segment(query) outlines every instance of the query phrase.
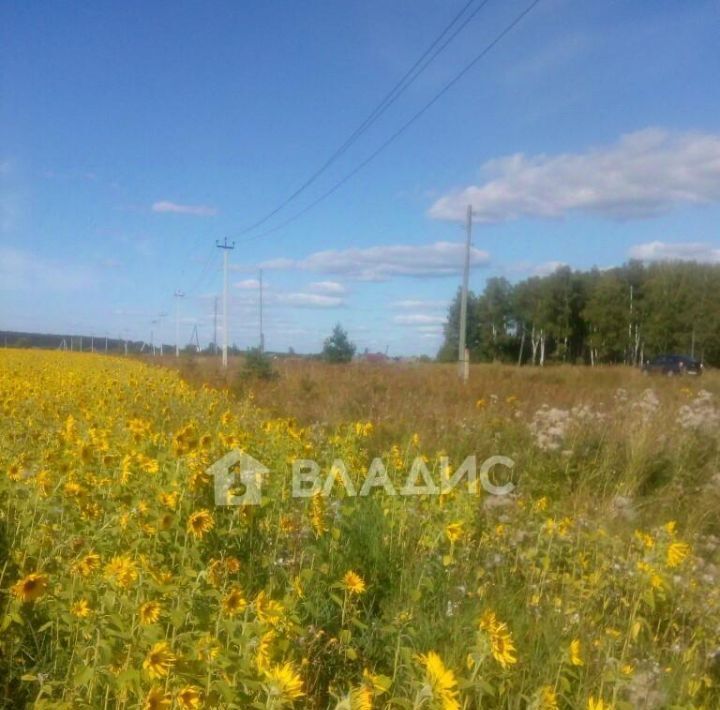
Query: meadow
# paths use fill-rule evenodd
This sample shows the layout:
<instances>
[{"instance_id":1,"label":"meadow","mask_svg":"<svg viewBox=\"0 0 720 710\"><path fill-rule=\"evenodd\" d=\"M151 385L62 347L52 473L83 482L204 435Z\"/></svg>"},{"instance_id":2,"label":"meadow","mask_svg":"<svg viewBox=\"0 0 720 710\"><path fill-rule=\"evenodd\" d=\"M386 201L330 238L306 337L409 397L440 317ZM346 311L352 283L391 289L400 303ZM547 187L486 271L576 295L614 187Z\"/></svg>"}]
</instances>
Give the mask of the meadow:
<instances>
[{"instance_id":1,"label":"meadow","mask_svg":"<svg viewBox=\"0 0 720 710\"><path fill-rule=\"evenodd\" d=\"M266 381L241 378L237 361L223 374L213 359L145 360L82 353L0 350L0 704L6 707L65 708L125 708L502 709L720 708L720 375L711 371L697 379L649 377L627 368L472 366L469 384L459 383L454 367L432 364L334 365L292 359L277 361L278 377ZM380 457L399 491L415 458L421 456L434 480L472 454L480 461L496 453L515 460L511 495L472 494L463 484L442 495L402 496L378 490L366 497L349 496L337 485L330 496L291 496L292 461L311 458L327 471L341 458L358 489L372 459ZM259 506L216 506L208 466L232 449L242 449L269 468Z\"/></svg>"}]
</instances>

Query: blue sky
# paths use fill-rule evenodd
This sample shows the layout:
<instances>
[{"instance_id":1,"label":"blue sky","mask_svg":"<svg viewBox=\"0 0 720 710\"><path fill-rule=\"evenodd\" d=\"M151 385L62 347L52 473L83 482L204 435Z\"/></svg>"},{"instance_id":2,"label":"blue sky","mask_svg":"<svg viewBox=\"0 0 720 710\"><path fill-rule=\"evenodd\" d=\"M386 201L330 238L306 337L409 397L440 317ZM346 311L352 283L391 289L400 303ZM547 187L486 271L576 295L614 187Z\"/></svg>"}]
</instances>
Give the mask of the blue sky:
<instances>
[{"instance_id":1,"label":"blue sky","mask_svg":"<svg viewBox=\"0 0 720 710\"><path fill-rule=\"evenodd\" d=\"M181 288L181 339L187 339L196 324L203 344L212 338L213 297L221 290L220 254L215 239L235 239L231 275L230 340L245 348L258 341L257 274L262 266L265 284L265 336L268 349L316 352L335 322L341 321L359 347L399 354L435 353L441 341L442 320L461 277L464 206L471 203L475 212L472 288L480 291L487 276L502 275L514 281L565 263L577 268L613 266L633 256L645 259L688 258L720 262L720 47L718 2L621 1L597 3L543 0L499 44L383 152L324 201L287 226L262 236L333 186L419 110L528 5L530 0L491 0L379 120L309 188L261 228L242 233L297 188L352 133L467 1L329 2L130 2L2 3L0 15L0 329L91 334L149 339L151 327L167 342L174 342L173 291Z\"/></svg>"}]
</instances>

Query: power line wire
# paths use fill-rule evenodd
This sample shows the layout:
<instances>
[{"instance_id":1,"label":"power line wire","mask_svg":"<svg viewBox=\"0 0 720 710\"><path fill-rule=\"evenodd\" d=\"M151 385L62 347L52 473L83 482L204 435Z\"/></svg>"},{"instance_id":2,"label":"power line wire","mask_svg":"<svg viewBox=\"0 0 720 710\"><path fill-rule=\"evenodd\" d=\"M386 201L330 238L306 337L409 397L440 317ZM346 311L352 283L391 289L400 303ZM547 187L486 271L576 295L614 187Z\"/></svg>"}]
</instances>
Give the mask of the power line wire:
<instances>
[{"instance_id":1,"label":"power line wire","mask_svg":"<svg viewBox=\"0 0 720 710\"><path fill-rule=\"evenodd\" d=\"M236 236L244 235L265 223L301 194L323 173L355 143L359 137L369 129L415 81L490 0L485 0L456 28L439 48L438 45L460 20L475 0L469 0L410 68L351 135L340 145L320 167L316 170L293 192L275 207L253 223L239 231Z\"/></svg>"},{"instance_id":2,"label":"power line wire","mask_svg":"<svg viewBox=\"0 0 720 710\"><path fill-rule=\"evenodd\" d=\"M398 138L458 82L533 10L542 0L534 0L518 15L457 74L429 101L366 158L330 188L301 210L274 227L270 228L243 240L243 243L250 242L281 230L301 217L321 202L330 196L373 160Z\"/></svg>"}]
</instances>

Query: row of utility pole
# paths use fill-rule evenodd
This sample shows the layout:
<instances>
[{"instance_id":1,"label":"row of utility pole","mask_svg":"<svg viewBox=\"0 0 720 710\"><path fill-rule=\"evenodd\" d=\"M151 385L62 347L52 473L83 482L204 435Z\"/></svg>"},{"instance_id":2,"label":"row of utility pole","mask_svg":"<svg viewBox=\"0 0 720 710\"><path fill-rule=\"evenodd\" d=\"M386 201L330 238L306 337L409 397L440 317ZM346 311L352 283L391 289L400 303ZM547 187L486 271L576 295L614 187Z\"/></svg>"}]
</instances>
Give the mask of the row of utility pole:
<instances>
[{"instance_id":1,"label":"row of utility pole","mask_svg":"<svg viewBox=\"0 0 720 710\"><path fill-rule=\"evenodd\" d=\"M467 309L472 233L472 207L468 204L466 216L466 236L460 310L458 362L460 379L467 383L469 376L469 350L467 346ZM222 242L216 240L216 247L223 250L222 336L222 366L227 369L228 359L228 282L229 252L235 248L235 242L229 242L226 237ZM186 295L180 289L174 292L175 304L175 356L179 357L180 326L179 301ZM263 304L263 272L259 270L259 323L260 351L264 353ZM213 319L213 350L217 349L218 311L218 298L215 296ZM150 346L154 356L154 328L151 332L151 341ZM195 339L199 346L196 326L194 333ZM153 326L160 321L152 320ZM91 350L95 346L91 342Z\"/></svg>"}]
</instances>

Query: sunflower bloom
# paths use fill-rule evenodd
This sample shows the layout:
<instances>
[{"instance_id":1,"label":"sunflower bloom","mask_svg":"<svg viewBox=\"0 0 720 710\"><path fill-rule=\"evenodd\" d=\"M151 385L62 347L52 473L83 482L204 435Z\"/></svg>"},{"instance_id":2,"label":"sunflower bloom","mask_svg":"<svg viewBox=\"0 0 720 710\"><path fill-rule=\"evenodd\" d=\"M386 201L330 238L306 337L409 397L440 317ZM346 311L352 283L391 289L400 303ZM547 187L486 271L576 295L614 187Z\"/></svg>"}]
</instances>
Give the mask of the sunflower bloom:
<instances>
[{"instance_id":1,"label":"sunflower bloom","mask_svg":"<svg viewBox=\"0 0 720 710\"><path fill-rule=\"evenodd\" d=\"M462 522L452 522L447 525L445 529L445 534L449 541L453 544L462 538L463 532L463 526Z\"/></svg>"},{"instance_id":2,"label":"sunflower bloom","mask_svg":"<svg viewBox=\"0 0 720 710\"><path fill-rule=\"evenodd\" d=\"M347 694L342 697L335 707L335 710L372 710L373 706L373 695L371 690L365 684L357 687L352 687Z\"/></svg>"},{"instance_id":3,"label":"sunflower bloom","mask_svg":"<svg viewBox=\"0 0 720 710\"><path fill-rule=\"evenodd\" d=\"M195 686L186 686L180 690L177 695L177 700L178 706L184 710L190 710L201 707L201 692L199 688Z\"/></svg>"},{"instance_id":4,"label":"sunflower bloom","mask_svg":"<svg viewBox=\"0 0 720 710\"><path fill-rule=\"evenodd\" d=\"M194 512L189 518L187 525L187 531L192 534L195 538L200 539L214 527L214 519L211 513L205 509Z\"/></svg>"},{"instance_id":5,"label":"sunflower bloom","mask_svg":"<svg viewBox=\"0 0 720 710\"><path fill-rule=\"evenodd\" d=\"M48 576L38 573L31 573L18 581L11 589L13 595L24 603L34 602L45 594L48 584Z\"/></svg>"},{"instance_id":6,"label":"sunflower bloom","mask_svg":"<svg viewBox=\"0 0 720 710\"><path fill-rule=\"evenodd\" d=\"M130 587L134 581L138 579L138 573L136 563L130 558L126 556L115 556L105 567L105 575L107 579L119 587L126 588Z\"/></svg>"},{"instance_id":7,"label":"sunflower bloom","mask_svg":"<svg viewBox=\"0 0 720 710\"><path fill-rule=\"evenodd\" d=\"M362 577L350 569L344 576L342 582L343 588L351 594L363 594L366 590L366 584Z\"/></svg>"},{"instance_id":8,"label":"sunflower bloom","mask_svg":"<svg viewBox=\"0 0 720 710\"><path fill-rule=\"evenodd\" d=\"M512 636L506 624L497 620L494 612L488 611L483 616L480 621L480 628L487 632L489 638L492 656L504 669L516 663L515 648Z\"/></svg>"},{"instance_id":9,"label":"sunflower bloom","mask_svg":"<svg viewBox=\"0 0 720 710\"><path fill-rule=\"evenodd\" d=\"M256 666L260 672L266 672L270 667L271 645L275 638L275 631L268 631L261 637L257 648L255 660Z\"/></svg>"},{"instance_id":10,"label":"sunflower bloom","mask_svg":"<svg viewBox=\"0 0 720 710\"><path fill-rule=\"evenodd\" d=\"M145 698L143 710L168 710L171 705L171 701L169 697L162 688L156 686L151 688Z\"/></svg>"},{"instance_id":11,"label":"sunflower bloom","mask_svg":"<svg viewBox=\"0 0 720 710\"><path fill-rule=\"evenodd\" d=\"M538 710L558 710L557 695L553 687L549 685L542 686L538 692L537 703Z\"/></svg>"},{"instance_id":12,"label":"sunflower bloom","mask_svg":"<svg viewBox=\"0 0 720 710\"><path fill-rule=\"evenodd\" d=\"M690 554L691 550L690 546L688 544L680 542L674 542L669 545L666 556L666 563L668 567L673 568L679 566L686 558Z\"/></svg>"},{"instance_id":13,"label":"sunflower bloom","mask_svg":"<svg viewBox=\"0 0 720 710\"><path fill-rule=\"evenodd\" d=\"M170 649L167 642L162 641L153 645L151 649L143 662L143 668L153 680L166 677L177 659Z\"/></svg>"},{"instance_id":14,"label":"sunflower bloom","mask_svg":"<svg viewBox=\"0 0 720 710\"><path fill-rule=\"evenodd\" d=\"M157 622L160 616L161 606L158 602L150 601L141 605L139 609L139 619L141 625L149 625Z\"/></svg>"},{"instance_id":15,"label":"sunflower bloom","mask_svg":"<svg viewBox=\"0 0 720 710\"><path fill-rule=\"evenodd\" d=\"M247 607L247 601L240 587L234 586L223 599L222 604L223 611L229 616L234 616L243 613Z\"/></svg>"},{"instance_id":16,"label":"sunflower bloom","mask_svg":"<svg viewBox=\"0 0 720 710\"><path fill-rule=\"evenodd\" d=\"M588 697L587 710L611 710L611 706L603 701L602 698L595 699L593 696Z\"/></svg>"},{"instance_id":17,"label":"sunflower bloom","mask_svg":"<svg viewBox=\"0 0 720 710\"><path fill-rule=\"evenodd\" d=\"M584 662L582 656L581 648L581 644L580 640L576 639L571 642L569 648L569 658L571 665L576 666L583 666Z\"/></svg>"},{"instance_id":18,"label":"sunflower bloom","mask_svg":"<svg viewBox=\"0 0 720 710\"><path fill-rule=\"evenodd\" d=\"M282 619L284 611L282 604L268 597L262 590L255 599L255 610L258 618L262 623L266 623L273 626L279 624Z\"/></svg>"},{"instance_id":19,"label":"sunflower bloom","mask_svg":"<svg viewBox=\"0 0 720 710\"><path fill-rule=\"evenodd\" d=\"M71 605L70 611L72 615L78 618L85 618L89 616L91 612L90 606L87 600L83 598L79 600Z\"/></svg>"},{"instance_id":20,"label":"sunflower bloom","mask_svg":"<svg viewBox=\"0 0 720 710\"><path fill-rule=\"evenodd\" d=\"M265 671L268 693L271 706L280 707L292 704L296 700L304 695L302 679L296 671L292 663L287 663L274 665Z\"/></svg>"},{"instance_id":21,"label":"sunflower bloom","mask_svg":"<svg viewBox=\"0 0 720 710\"><path fill-rule=\"evenodd\" d=\"M441 704L442 710L460 710L461 705L458 698L457 683L453 671L445 667L439 655L432 651L425 655L420 655L419 659L425 667L425 675L429 692L433 698Z\"/></svg>"}]
</instances>

